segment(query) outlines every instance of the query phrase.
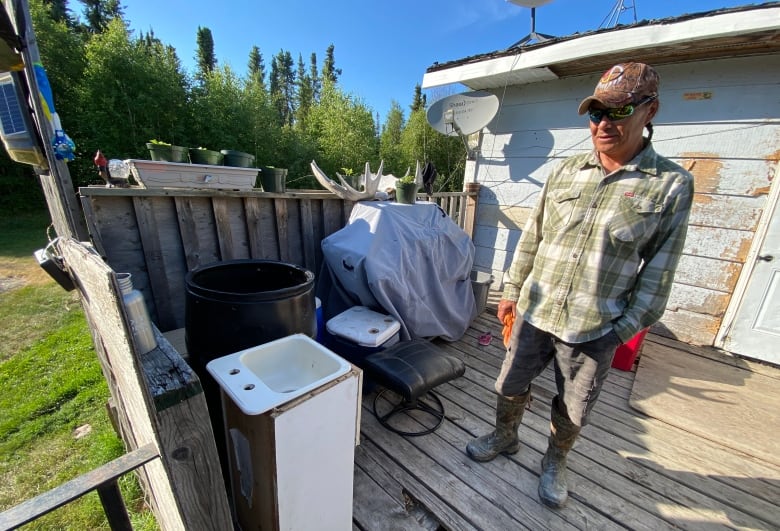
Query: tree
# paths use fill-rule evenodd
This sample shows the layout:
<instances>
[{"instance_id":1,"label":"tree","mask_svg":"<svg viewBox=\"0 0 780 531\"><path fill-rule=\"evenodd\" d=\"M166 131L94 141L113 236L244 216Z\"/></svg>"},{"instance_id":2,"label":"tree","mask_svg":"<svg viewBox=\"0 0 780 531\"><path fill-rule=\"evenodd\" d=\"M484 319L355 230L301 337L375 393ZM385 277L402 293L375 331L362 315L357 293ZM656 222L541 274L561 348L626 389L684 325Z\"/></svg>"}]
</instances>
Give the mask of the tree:
<instances>
[{"instance_id":1,"label":"tree","mask_svg":"<svg viewBox=\"0 0 780 531\"><path fill-rule=\"evenodd\" d=\"M314 89L312 80L307 72L301 55L299 54L297 77L297 96L296 125L300 130L305 131L307 127L308 114L314 102Z\"/></svg>"},{"instance_id":2,"label":"tree","mask_svg":"<svg viewBox=\"0 0 780 531\"><path fill-rule=\"evenodd\" d=\"M336 84L342 72L341 69L335 69L335 63L334 52L335 46L331 43L326 50L326 57L323 66L323 73L322 75L323 81L328 81L334 84Z\"/></svg>"},{"instance_id":3,"label":"tree","mask_svg":"<svg viewBox=\"0 0 780 531\"><path fill-rule=\"evenodd\" d=\"M186 145L191 127L188 120L187 105L188 85L174 50L153 39L133 38L121 20L116 19L109 23L104 32L91 37L85 48L86 68L79 82L78 99L79 116L77 129L71 134L82 156L70 164L82 169L82 176L96 177L91 160L97 149L101 149L108 158L145 158L144 144L153 138Z\"/></svg>"},{"instance_id":4,"label":"tree","mask_svg":"<svg viewBox=\"0 0 780 531\"><path fill-rule=\"evenodd\" d=\"M404 116L400 104L394 100L391 103L391 108L389 112L380 137L380 145L379 149L380 157L385 163L385 172L392 173L397 176L402 176L406 169L406 165L401 147L401 139L404 126Z\"/></svg>"},{"instance_id":5,"label":"tree","mask_svg":"<svg viewBox=\"0 0 780 531\"><path fill-rule=\"evenodd\" d=\"M43 4L49 6L49 12L52 20L56 22L63 22L72 28L73 24L73 20L69 9L67 6L67 0L43 0Z\"/></svg>"},{"instance_id":6,"label":"tree","mask_svg":"<svg viewBox=\"0 0 780 531\"><path fill-rule=\"evenodd\" d=\"M215 150L226 149L233 149L251 152L244 147L254 147L252 135L254 128L253 120L245 95L245 85L228 65L223 65L206 74L201 83L199 89L193 97L193 131L197 144L192 147L204 147Z\"/></svg>"},{"instance_id":7,"label":"tree","mask_svg":"<svg viewBox=\"0 0 780 531\"><path fill-rule=\"evenodd\" d=\"M415 90L411 107L411 111L414 112L420 110L424 110L426 107L426 96L422 93L421 86L422 85L418 84L415 86Z\"/></svg>"},{"instance_id":8,"label":"tree","mask_svg":"<svg viewBox=\"0 0 780 531\"><path fill-rule=\"evenodd\" d=\"M197 47L196 59L198 70L197 77L202 80L206 75L210 73L215 69L217 62L214 50L214 43L212 34L210 28L198 26L196 39Z\"/></svg>"},{"instance_id":9,"label":"tree","mask_svg":"<svg viewBox=\"0 0 780 531\"><path fill-rule=\"evenodd\" d=\"M317 59L316 53L312 52L310 56L310 67L309 76L311 80L312 92L312 101L318 101L320 96L322 82L318 72Z\"/></svg>"},{"instance_id":10,"label":"tree","mask_svg":"<svg viewBox=\"0 0 780 531\"><path fill-rule=\"evenodd\" d=\"M344 173L343 167L360 172L367 162L371 162L375 171L379 164L377 140L374 134L374 123L371 112L362 101L344 93L334 84L324 80L320 102L312 108L310 115L310 132L318 141L317 163L328 175L334 176L335 172Z\"/></svg>"},{"instance_id":11,"label":"tree","mask_svg":"<svg viewBox=\"0 0 780 531\"><path fill-rule=\"evenodd\" d=\"M119 0L80 0L84 7L84 12L87 24L86 28L89 33L96 34L103 32L107 27L110 22L116 19L122 19L122 8Z\"/></svg>"},{"instance_id":12,"label":"tree","mask_svg":"<svg viewBox=\"0 0 780 531\"><path fill-rule=\"evenodd\" d=\"M276 110L271 103L269 95L263 87L252 79L248 79L245 84L241 96L242 103L240 108L247 120L246 128L239 137L239 143L235 148L255 155L255 161L258 166L266 165L291 168L285 165L283 135L281 128L276 120ZM226 125L230 128L235 127L231 124Z\"/></svg>"},{"instance_id":13,"label":"tree","mask_svg":"<svg viewBox=\"0 0 780 531\"><path fill-rule=\"evenodd\" d=\"M428 124L425 109L419 109L411 113L401 136L401 150L404 164L414 169L418 161L422 164L426 162L432 162L436 168L438 174L434 187L434 191L461 191L463 183L466 155L462 139L458 137L447 136L436 131Z\"/></svg>"},{"instance_id":14,"label":"tree","mask_svg":"<svg viewBox=\"0 0 780 531\"><path fill-rule=\"evenodd\" d=\"M259 86L265 90L265 68L262 55L258 46L253 46L250 52L247 71L250 80L259 84Z\"/></svg>"},{"instance_id":15,"label":"tree","mask_svg":"<svg viewBox=\"0 0 780 531\"><path fill-rule=\"evenodd\" d=\"M277 108L279 125L292 125L294 120L295 112L295 72L293 69L293 60L289 51L281 50L273 59L271 73L269 80L269 90L274 106Z\"/></svg>"}]
</instances>

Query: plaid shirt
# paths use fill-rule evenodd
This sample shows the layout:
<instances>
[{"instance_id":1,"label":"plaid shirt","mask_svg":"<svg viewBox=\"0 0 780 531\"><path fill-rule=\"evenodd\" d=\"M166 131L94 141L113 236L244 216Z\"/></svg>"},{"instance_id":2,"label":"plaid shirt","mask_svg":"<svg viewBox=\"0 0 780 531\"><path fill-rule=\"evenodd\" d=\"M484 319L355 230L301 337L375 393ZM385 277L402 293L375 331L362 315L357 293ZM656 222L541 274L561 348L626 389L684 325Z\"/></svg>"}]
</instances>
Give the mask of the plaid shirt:
<instances>
[{"instance_id":1,"label":"plaid shirt","mask_svg":"<svg viewBox=\"0 0 780 531\"><path fill-rule=\"evenodd\" d=\"M628 164L606 176L595 151L567 158L556 168L543 187L540 198L524 228L511 266L504 276L505 286L503 298L518 301L518 314L534 326L548 332L565 342L578 343L597 339L614 330L624 343L638 332L659 320L665 309L677 265L683 248L694 190L693 176L678 165L658 155L650 143Z\"/></svg>"}]
</instances>

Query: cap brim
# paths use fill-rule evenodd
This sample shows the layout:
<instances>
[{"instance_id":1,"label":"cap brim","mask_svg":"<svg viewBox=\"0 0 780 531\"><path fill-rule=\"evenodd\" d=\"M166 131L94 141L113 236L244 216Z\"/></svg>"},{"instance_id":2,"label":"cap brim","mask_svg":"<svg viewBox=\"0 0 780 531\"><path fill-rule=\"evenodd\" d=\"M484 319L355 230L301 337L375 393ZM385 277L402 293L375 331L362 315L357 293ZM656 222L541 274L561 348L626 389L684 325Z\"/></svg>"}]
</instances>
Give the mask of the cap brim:
<instances>
[{"instance_id":1,"label":"cap brim","mask_svg":"<svg viewBox=\"0 0 780 531\"><path fill-rule=\"evenodd\" d=\"M578 114L581 115L585 114L588 110L592 102L599 101L596 97L591 96L584 99L580 104L578 108Z\"/></svg>"},{"instance_id":2,"label":"cap brim","mask_svg":"<svg viewBox=\"0 0 780 531\"><path fill-rule=\"evenodd\" d=\"M578 113L581 115L586 113L593 102L598 102L608 108L612 108L621 107L634 101L634 97L632 94L623 92L618 92L610 94L603 93L598 96L594 95L585 98L580 104L578 108Z\"/></svg>"}]
</instances>

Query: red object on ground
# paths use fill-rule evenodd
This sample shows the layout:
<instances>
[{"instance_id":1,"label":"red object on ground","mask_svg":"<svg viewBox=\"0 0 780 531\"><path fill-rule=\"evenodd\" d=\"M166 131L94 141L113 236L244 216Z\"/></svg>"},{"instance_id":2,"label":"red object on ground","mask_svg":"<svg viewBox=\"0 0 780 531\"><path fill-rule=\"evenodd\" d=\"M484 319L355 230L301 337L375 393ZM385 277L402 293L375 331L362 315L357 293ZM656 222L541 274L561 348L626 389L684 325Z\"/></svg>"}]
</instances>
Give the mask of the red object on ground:
<instances>
[{"instance_id":1,"label":"red object on ground","mask_svg":"<svg viewBox=\"0 0 780 531\"><path fill-rule=\"evenodd\" d=\"M626 343L619 346L617 349L614 357L611 366L620 370L627 371L631 370L642 345L645 336L650 328L645 328L638 333Z\"/></svg>"}]
</instances>

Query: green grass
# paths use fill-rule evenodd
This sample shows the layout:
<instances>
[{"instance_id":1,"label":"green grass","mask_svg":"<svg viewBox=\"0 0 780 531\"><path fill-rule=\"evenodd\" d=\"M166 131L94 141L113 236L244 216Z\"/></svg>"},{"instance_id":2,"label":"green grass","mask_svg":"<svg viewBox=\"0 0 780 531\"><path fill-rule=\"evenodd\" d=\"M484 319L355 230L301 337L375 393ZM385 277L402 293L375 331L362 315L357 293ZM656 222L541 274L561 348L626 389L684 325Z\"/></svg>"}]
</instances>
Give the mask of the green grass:
<instances>
[{"instance_id":1,"label":"green grass","mask_svg":"<svg viewBox=\"0 0 780 531\"><path fill-rule=\"evenodd\" d=\"M0 215L0 277L14 277L23 283L0 294L0 390L0 510L4 510L116 458L125 452L122 442L114 432L105 407L109 394L76 292L67 292L44 274L32 256L34 250L46 245L45 229L48 224L47 214L37 212L8 218ZM109 529L97 494L93 492L29 524L25 529ZM157 525L151 513L144 505L142 492L134 475L126 474L119 482L135 530L157 530ZM85 426L90 428L86 435L76 438L75 429Z\"/></svg>"}]
</instances>

